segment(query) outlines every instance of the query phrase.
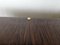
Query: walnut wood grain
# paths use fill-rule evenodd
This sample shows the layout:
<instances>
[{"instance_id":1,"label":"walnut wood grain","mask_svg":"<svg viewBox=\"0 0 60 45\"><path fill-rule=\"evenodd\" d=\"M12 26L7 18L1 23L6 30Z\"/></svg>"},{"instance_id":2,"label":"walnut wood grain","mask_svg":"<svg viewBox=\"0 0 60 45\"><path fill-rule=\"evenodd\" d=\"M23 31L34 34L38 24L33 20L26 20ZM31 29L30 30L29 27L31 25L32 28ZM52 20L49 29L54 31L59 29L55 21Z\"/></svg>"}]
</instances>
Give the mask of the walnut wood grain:
<instances>
[{"instance_id":1,"label":"walnut wood grain","mask_svg":"<svg viewBox=\"0 0 60 45\"><path fill-rule=\"evenodd\" d=\"M0 17L0 45L60 45L60 20L56 19L32 19L29 21L25 19L27 18L13 18L9 17L11 18L5 17Z\"/></svg>"}]
</instances>

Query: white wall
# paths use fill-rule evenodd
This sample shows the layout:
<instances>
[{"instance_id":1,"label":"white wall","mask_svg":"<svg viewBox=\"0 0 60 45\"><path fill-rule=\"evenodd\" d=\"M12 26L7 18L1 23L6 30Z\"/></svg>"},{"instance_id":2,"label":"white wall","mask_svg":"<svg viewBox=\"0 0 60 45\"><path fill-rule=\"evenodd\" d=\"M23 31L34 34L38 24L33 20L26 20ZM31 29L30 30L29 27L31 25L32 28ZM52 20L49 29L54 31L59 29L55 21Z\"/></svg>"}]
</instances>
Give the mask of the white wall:
<instances>
[{"instance_id":1,"label":"white wall","mask_svg":"<svg viewBox=\"0 0 60 45\"><path fill-rule=\"evenodd\" d=\"M60 0L0 0L0 16L11 16L7 14L6 14L4 10L5 9L17 9L20 10L18 9L23 10L27 11L25 10L34 11L40 12L39 11L52 12L60 12Z\"/></svg>"},{"instance_id":2,"label":"white wall","mask_svg":"<svg viewBox=\"0 0 60 45\"><path fill-rule=\"evenodd\" d=\"M51 11L55 10L53 11L57 10L60 11L60 0L0 0L0 8L14 8L25 9L30 10L28 9L32 10L30 9L35 10L53 10Z\"/></svg>"}]
</instances>

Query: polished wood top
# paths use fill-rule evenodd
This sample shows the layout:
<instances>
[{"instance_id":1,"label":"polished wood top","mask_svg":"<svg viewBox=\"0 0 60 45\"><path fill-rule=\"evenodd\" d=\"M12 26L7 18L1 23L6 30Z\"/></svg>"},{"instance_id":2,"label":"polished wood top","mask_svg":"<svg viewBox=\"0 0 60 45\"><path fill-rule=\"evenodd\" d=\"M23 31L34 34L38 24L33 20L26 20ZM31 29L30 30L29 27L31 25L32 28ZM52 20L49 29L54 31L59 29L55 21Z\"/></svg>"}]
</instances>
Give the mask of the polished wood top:
<instances>
[{"instance_id":1,"label":"polished wood top","mask_svg":"<svg viewBox=\"0 0 60 45\"><path fill-rule=\"evenodd\" d=\"M60 20L56 19L32 19L29 21L25 18L15 18L9 17L11 18L7 17L0 17L0 45L60 45Z\"/></svg>"}]
</instances>

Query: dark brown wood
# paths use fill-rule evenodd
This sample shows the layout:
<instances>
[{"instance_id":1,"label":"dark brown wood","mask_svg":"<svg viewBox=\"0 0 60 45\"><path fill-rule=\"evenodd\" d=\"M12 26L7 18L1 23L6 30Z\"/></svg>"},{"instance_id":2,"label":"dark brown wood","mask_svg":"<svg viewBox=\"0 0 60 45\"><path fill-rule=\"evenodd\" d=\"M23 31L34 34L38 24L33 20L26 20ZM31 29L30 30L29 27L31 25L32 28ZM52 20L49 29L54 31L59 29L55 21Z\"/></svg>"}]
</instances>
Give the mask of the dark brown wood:
<instances>
[{"instance_id":1,"label":"dark brown wood","mask_svg":"<svg viewBox=\"0 0 60 45\"><path fill-rule=\"evenodd\" d=\"M33 19L29 22L30 24L30 31L32 42L33 45L60 45L60 20L54 19Z\"/></svg>"},{"instance_id":2,"label":"dark brown wood","mask_svg":"<svg viewBox=\"0 0 60 45\"><path fill-rule=\"evenodd\" d=\"M4 17L0 17L0 45L60 45L60 20L56 19L31 19L29 22L27 19L23 18L10 18Z\"/></svg>"},{"instance_id":3,"label":"dark brown wood","mask_svg":"<svg viewBox=\"0 0 60 45\"><path fill-rule=\"evenodd\" d=\"M5 17L7 18L0 18L0 45L16 45L25 44L27 39L26 40L26 36L27 36L29 35L26 33L28 33L27 30L28 32L28 28L29 30L27 22L25 19L15 18L9 18ZM27 38L28 38L28 37L27 37Z\"/></svg>"}]
</instances>

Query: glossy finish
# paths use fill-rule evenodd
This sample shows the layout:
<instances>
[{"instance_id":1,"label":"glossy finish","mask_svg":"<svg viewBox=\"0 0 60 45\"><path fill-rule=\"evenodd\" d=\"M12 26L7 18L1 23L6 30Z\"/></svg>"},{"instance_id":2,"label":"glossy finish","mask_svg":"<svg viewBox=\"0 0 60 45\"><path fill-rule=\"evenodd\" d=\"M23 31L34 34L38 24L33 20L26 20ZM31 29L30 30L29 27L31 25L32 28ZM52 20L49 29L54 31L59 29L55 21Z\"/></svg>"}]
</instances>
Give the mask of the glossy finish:
<instances>
[{"instance_id":1,"label":"glossy finish","mask_svg":"<svg viewBox=\"0 0 60 45\"><path fill-rule=\"evenodd\" d=\"M29 21L25 18L10 18L4 17L0 17L0 45L60 45L60 20L54 19L56 20L52 19L32 19Z\"/></svg>"},{"instance_id":2,"label":"glossy finish","mask_svg":"<svg viewBox=\"0 0 60 45\"><path fill-rule=\"evenodd\" d=\"M31 20L31 17L27 17L27 20Z\"/></svg>"}]
</instances>

